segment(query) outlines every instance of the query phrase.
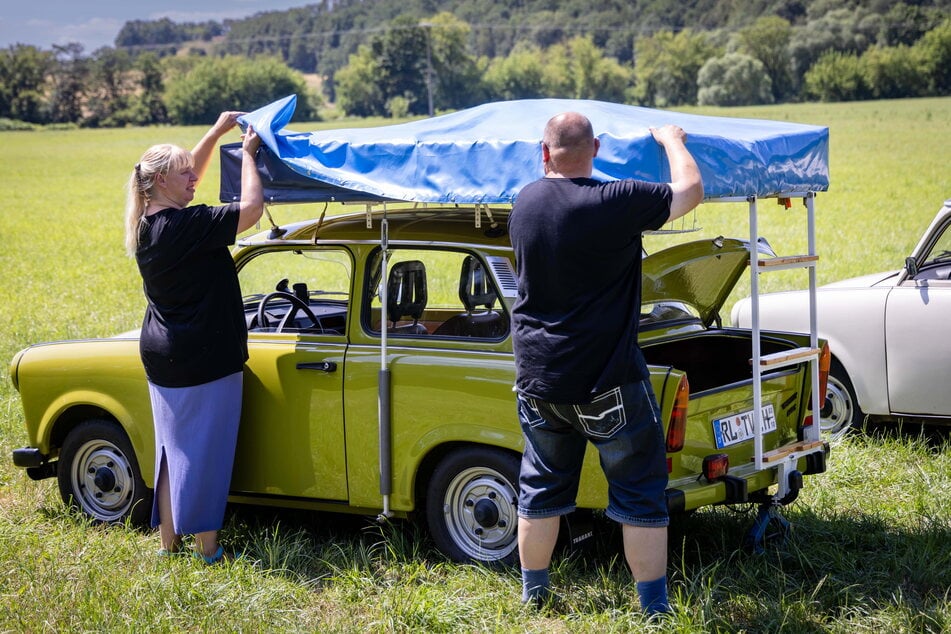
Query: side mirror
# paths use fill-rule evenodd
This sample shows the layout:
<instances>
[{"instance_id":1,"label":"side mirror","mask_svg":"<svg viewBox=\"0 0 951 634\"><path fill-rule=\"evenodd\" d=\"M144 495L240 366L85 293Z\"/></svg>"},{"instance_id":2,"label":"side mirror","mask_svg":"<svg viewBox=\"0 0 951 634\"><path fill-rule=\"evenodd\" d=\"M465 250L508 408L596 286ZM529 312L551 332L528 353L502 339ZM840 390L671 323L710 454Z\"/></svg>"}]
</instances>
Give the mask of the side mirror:
<instances>
[{"instance_id":1,"label":"side mirror","mask_svg":"<svg viewBox=\"0 0 951 634\"><path fill-rule=\"evenodd\" d=\"M915 277L918 273L918 268L917 263L914 257L909 256L905 260L905 268L907 272L908 277Z\"/></svg>"}]
</instances>

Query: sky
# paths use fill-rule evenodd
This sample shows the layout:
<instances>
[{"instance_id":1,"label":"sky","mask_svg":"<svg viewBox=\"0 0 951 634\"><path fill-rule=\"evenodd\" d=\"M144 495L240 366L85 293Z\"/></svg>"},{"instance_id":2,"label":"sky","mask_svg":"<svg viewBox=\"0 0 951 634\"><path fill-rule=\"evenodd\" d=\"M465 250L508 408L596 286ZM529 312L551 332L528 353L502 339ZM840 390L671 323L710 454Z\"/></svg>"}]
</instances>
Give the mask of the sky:
<instances>
[{"instance_id":1,"label":"sky","mask_svg":"<svg viewBox=\"0 0 951 634\"><path fill-rule=\"evenodd\" d=\"M227 18L243 18L262 11L281 10L314 4L317 0L164 0L160 2L142 2L135 0L4 0L0 13L0 48L4 49L17 43L34 45L42 49L50 49L54 44L81 43L88 54L103 46L114 46L114 39L125 22L132 20L155 20L167 17L175 22L201 22L210 20L221 21Z\"/></svg>"}]
</instances>

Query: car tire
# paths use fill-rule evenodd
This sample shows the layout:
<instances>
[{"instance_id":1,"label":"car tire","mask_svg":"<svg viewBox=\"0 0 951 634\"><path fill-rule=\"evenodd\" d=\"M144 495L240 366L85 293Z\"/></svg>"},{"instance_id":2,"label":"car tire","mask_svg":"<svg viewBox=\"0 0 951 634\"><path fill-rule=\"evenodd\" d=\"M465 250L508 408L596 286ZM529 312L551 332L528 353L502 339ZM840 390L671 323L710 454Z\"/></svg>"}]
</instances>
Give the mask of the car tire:
<instances>
[{"instance_id":1,"label":"car tire","mask_svg":"<svg viewBox=\"0 0 951 634\"><path fill-rule=\"evenodd\" d=\"M100 523L122 523L127 521L136 526L147 526L151 519L153 492L145 484L130 442L121 427L113 421L96 419L83 422L69 432L62 447L57 474L62 500Z\"/></svg>"},{"instance_id":2,"label":"car tire","mask_svg":"<svg viewBox=\"0 0 951 634\"><path fill-rule=\"evenodd\" d=\"M428 486L426 501L426 515L430 533L438 549L451 559L458 562L514 563L517 552L517 512L519 456L511 452L485 447L472 447L451 451L439 463L433 473Z\"/></svg>"},{"instance_id":3,"label":"car tire","mask_svg":"<svg viewBox=\"0 0 951 634\"><path fill-rule=\"evenodd\" d=\"M826 390L825 401L821 410L820 422L822 435L828 439L834 440L848 433L850 429L859 427L866 416L859 408L852 383L847 373L837 359L832 359Z\"/></svg>"}]
</instances>

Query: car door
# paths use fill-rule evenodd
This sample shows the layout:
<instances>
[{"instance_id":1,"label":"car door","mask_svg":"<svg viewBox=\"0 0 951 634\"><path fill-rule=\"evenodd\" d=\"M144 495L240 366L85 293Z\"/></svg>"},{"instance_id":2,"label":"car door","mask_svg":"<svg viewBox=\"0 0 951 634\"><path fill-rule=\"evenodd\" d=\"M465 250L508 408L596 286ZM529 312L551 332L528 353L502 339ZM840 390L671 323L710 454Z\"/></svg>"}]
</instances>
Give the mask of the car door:
<instances>
[{"instance_id":1,"label":"car door","mask_svg":"<svg viewBox=\"0 0 951 634\"><path fill-rule=\"evenodd\" d=\"M486 273L487 262L472 253L450 248L391 247L385 279L379 280L379 252L366 269L374 274L365 281L367 300L359 323L352 324L352 348L348 353L346 382L347 440L352 506L374 506L380 504L380 488L377 391L381 365L382 320L386 314L392 449L392 507L397 510L413 509L418 464L434 445L464 443L516 447L522 438L516 419L513 394L514 370L509 339L509 316L494 283ZM382 299L384 285L387 291L386 311Z\"/></svg>"},{"instance_id":2,"label":"car door","mask_svg":"<svg viewBox=\"0 0 951 634\"><path fill-rule=\"evenodd\" d=\"M232 495L251 497L263 495L340 501L348 499L343 416L343 380L348 342L346 327L349 319L352 258L345 249L296 248L265 251L243 265L239 272L249 329L249 359L245 366L243 411L232 481ZM316 320L305 313L299 302L305 304ZM289 299L288 294L297 296L300 302Z\"/></svg>"},{"instance_id":3,"label":"car door","mask_svg":"<svg viewBox=\"0 0 951 634\"><path fill-rule=\"evenodd\" d=\"M888 393L891 413L951 416L951 390L948 385L948 377L951 373L951 276L951 232L945 228L935 232L935 238L918 246L926 248L926 254L917 256L918 270L914 276L892 290L887 299L885 313L885 337Z\"/></svg>"}]
</instances>

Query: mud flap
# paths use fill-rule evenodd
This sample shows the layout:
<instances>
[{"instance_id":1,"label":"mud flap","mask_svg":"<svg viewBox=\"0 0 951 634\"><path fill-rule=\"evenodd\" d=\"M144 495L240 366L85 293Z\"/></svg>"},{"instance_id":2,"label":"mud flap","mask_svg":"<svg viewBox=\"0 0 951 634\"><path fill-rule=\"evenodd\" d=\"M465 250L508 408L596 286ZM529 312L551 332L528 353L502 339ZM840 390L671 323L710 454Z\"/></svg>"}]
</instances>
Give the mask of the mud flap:
<instances>
[{"instance_id":1,"label":"mud flap","mask_svg":"<svg viewBox=\"0 0 951 634\"><path fill-rule=\"evenodd\" d=\"M764 554L767 544L780 546L784 545L791 531L791 525L783 516L781 512L781 505L774 502L760 504L756 518L744 537L744 548L756 554Z\"/></svg>"}]
</instances>

